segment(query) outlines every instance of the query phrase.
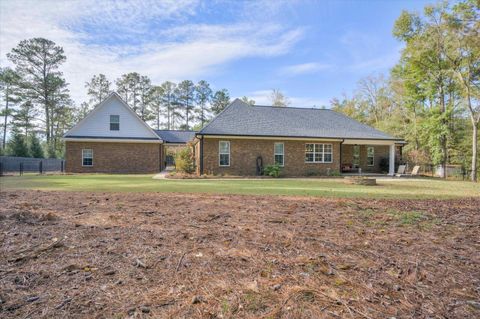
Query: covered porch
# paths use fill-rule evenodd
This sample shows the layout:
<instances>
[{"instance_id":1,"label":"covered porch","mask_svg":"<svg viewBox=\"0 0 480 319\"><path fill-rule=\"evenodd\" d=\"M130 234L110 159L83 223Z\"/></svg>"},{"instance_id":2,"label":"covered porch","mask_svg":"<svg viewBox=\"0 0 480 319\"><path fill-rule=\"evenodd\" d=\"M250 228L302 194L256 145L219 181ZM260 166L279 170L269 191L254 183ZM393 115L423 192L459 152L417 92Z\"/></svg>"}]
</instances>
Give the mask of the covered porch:
<instances>
[{"instance_id":1,"label":"covered porch","mask_svg":"<svg viewBox=\"0 0 480 319\"><path fill-rule=\"evenodd\" d=\"M388 140L371 140L345 139L340 146L340 173L343 175L369 175L376 176L388 174L390 176L394 175L398 165L402 160L402 152L403 142Z\"/></svg>"}]
</instances>

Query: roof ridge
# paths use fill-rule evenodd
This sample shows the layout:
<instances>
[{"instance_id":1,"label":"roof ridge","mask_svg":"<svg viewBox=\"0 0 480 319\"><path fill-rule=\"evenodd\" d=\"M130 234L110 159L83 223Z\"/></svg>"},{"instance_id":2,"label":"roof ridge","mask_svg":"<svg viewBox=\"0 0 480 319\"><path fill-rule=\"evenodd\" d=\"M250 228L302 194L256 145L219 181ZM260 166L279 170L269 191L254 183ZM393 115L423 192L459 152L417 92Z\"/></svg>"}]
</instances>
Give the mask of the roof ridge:
<instances>
[{"instance_id":1,"label":"roof ridge","mask_svg":"<svg viewBox=\"0 0 480 319\"><path fill-rule=\"evenodd\" d=\"M198 131L192 130L187 130L171 129L154 129L154 131L169 131L184 132L196 132Z\"/></svg>"},{"instance_id":2,"label":"roof ridge","mask_svg":"<svg viewBox=\"0 0 480 319\"><path fill-rule=\"evenodd\" d=\"M255 107L270 108L289 109L293 109L312 110L324 110L333 111L329 108L325 108L307 107L298 107L282 106L264 105L253 105L250 107Z\"/></svg>"}]
</instances>

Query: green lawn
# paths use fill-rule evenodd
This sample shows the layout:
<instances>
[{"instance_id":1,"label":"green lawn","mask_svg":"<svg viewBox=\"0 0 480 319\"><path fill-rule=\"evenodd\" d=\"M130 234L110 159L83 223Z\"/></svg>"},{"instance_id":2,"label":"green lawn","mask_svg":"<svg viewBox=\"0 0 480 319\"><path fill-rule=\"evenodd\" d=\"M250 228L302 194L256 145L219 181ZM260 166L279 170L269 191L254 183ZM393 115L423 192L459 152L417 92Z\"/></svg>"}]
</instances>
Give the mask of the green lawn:
<instances>
[{"instance_id":1,"label":"green lawn","mask_svg":"<svg viewBox=\"0 0 480 319\"><path fill-rule=\"evenodd\" d=\"M480 196L480 184L468 182L427 179L378 179L378 186L345 185L341 179L260 179L216 180L153 180L151 175L100 175L49 175L39 176L35 175L0 177L0 190L30 189L45 190L115 192L172 192L234 194L245 194L300 195L342 197L396 198L447 198Z\"/></svg>"}]
</instances>

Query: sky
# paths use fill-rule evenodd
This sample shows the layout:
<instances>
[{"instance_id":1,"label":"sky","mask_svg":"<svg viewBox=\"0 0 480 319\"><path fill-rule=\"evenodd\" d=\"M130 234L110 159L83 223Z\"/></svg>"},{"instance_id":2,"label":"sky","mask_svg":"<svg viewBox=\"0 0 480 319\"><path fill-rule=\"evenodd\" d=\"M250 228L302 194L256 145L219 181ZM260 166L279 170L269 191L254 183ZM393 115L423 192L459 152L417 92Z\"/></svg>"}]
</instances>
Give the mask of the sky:
<instances>
[{"instance_id":1,"label":"sky","mask_svg":"<svg viewBox=\"0 0 480 319\"><path fill-rule=\"evenodd\" d=\"M103 73L112 82L122 74L134 71L149 76L155 85L167 80L178 82L185 79L194 81L207 80L215 91L227 87L232 98L246 96L255 100L257 104L268 105L271 89L280 89L289 99L292 107L328 106L332 98L352 93L360 79L369 75L387 74L398 60L403 45L392 36L393 23L403 10L422 12L424 6L433 1L411 0L358 0L343 1L323 0L297 1L265 0L261 1L141 0L124 1L96 0L40 1L0 0L0 66L11 65L5 55L22 40L34 37L42 37L52 40L64 48L67 60L61 68L68 83L72 97L77 105L88 100L84 84L95 74Z\"/></svg>"}]
</instances>

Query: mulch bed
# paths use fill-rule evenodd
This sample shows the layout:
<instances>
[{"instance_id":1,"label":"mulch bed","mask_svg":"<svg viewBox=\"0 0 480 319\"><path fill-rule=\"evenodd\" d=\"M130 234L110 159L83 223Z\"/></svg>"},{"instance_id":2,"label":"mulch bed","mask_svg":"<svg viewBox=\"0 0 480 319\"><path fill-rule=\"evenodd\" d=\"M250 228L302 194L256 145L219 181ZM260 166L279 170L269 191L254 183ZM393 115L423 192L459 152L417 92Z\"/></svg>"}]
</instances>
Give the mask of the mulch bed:
<instances>
[{"instance_id":1,"label":"mulch bed","mask_svg":"<svg viewBox=\"0 0 480 319\"><path fill-rule=\"evenodd\" d=\"M207 195L203 194L109 193L19 191L0 192L0 318L344 318L480 318L480 199L447 200L376 200L307 198L303 197Z\"/></svg>"}]
</instances>

